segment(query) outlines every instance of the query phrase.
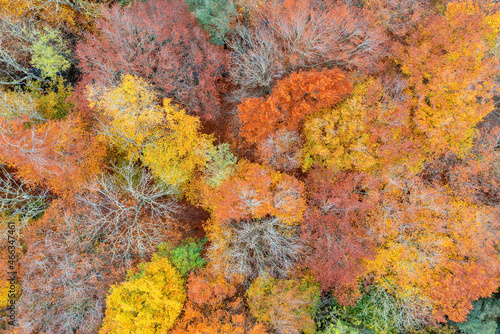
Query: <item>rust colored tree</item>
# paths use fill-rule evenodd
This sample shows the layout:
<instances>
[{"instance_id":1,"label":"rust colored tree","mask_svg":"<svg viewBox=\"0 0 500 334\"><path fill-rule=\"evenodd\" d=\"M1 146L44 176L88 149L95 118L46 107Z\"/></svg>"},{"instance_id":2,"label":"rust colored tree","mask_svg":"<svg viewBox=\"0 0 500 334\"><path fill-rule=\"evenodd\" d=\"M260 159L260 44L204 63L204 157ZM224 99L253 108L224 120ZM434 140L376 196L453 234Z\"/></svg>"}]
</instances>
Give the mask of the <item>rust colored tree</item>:
<instances>
[{"instance_id":1,"label":"rust colored tree","mask_svg":"<svg viewBox=\"0 0 500 334\"><path fill-rule=\"evenodd\" d=\"M0 116L0 163L15 167L18 175L27 182L42 184L49 187L55 193L65 195L73 193L86 178L96 174L100 170L105 152L101 143L87 131L84 130L84 124L78 119L74 117L69 117L65 120L57 121L50 120L40 124L25 115L21 118L7 119Z\"/></svg>"},{"instance_id":2,"label":"rust colored tree","mask_svg":"<svg viewBox=\"0 0 500 334\"><path fill-rule=\"evenodd\" d=\"M225 66L225 57L221 48L209 43L207 34L198 26L194 17L187 9L183 1L175 0L152 0L145 2L136 0L128 7L121 9L119 3L103 13L103 18L97 21L99 33L86 35L86 41L79 44L76 53L80 61L80 66L84 74L81 85L92 84L108 86L117 86L122 74L129 74L142 77L161 91L164 97L170 98L186 107L189 111L209 119L217 116L219 108L219 95L215 85Z\"/></svg>"},{"instance_id":3,"label":"rust colored tree","mask_svg":"<svg viewBox=\"0 0 500 334\"><path fill-rule=\"evenodd\" d=\"M190 273L187 282L187 301L184 308L183 317L180 318L173 330L173 334L200 334L204 333L239 334L263 334L268 333L265 326L252 319L241 295L241 289L238 289L238 281L230 282L215 273L209 268Z\"/></svg>"},{"instance_id":4,"label":"rust colored tree","mask_svg":"<svg viewBox=\"0 0 500 334\"><path fill-rule=\"evenodd\" d=\"M340 304L349 305L355 303L360 294L358 287L358 280L366 271L364 260L374 257L374 242L370 227L367 221L368 214L374 209L377 199L377 182L367 174L362 174L341 172L335 173L331 171L317 168L308 175L306 186L310 193L310 200L302 228L302 237L310 244L312 251L306 262L313 272L320 283L323 291L333 290L333 295Z\"/></svg>"}]
</instances>

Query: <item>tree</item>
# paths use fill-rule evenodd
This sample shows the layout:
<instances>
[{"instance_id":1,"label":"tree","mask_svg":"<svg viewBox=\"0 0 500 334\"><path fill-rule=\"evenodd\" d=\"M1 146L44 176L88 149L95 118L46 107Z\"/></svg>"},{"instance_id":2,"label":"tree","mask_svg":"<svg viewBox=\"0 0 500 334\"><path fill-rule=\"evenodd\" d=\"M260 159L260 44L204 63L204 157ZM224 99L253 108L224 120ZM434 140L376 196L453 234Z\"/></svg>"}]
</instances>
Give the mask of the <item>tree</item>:
<instances>
[{"instance_id":1,"label":"tree","mask_svg":"<svg viewBox=\"0 0 500 334\"><path fill-rule=\"evenodd\" d=\"M408 295L404 296L395 294L393 290L389 289L385 289L376 284L365 284L362 295L355 305L348 306L339 304L337 300L330 294L322 298L321 303L317 306L316 320L319 330L326 330L320 333L332 333L327 330L334 328L333 333L344 333L335 331L336 327L346 328L346 334L350 330L354 333L362 333L366 331L383 334L390 333L429 333L423 329L432 322L431 318L432 310L427 299L421 297L416 295Z\"/></svg>"},{"instance_id":2,"label":"tree","mask_svg":"<svg viewBox=\"0 0 500 334\"><path fill-rule=\"evenodd\" d=\"M302 150L301 151L302 141L299 135L296 131L289 131L285 129L282 129L270 134L266 139L259 143L258 148L258 154L262 162L267 164L278 170L289 172L298 168L301 164Z\"/></svg>"},{"instance_id":3,"label":"tree","mask_svg":"<svg viewBox=\"0 0 500 334\"><path fill-rule=\"evenodd\" d=\"M208 256L216 270L230 277L236 274L242 275L246 278L251 278L266 270L277 276L286 276L293 267L296 262L302 258L303 247L297 234L297 224L301 223L305 206L305 201L303 197L303 184L295 178L256 164L240 161L237 166L235 172L216 189L209 188L201 189L199 201L206 208L211 211L211 219L207 227L211 244L208 252Z\"/></svg>"},{"instance_id":4,"label":"tree","mask_svg":"<svg viewBox=\"0 0 500 334\"><path fill-rule=\"evenodd\" d=\"M286 129L290 131L298 131L302 120L306 116L322 108L335 105L351 92L352 87L344 73L337 69L320 71L312 70L307 72L293 73L288 77L279 81L268 98L250 98L245 100L238 106L239 114L239 119L242 125L241 136L250 143L257 143L265 139L268 134L280 129Z\"/></svg>"},{"instance_id":5,"label":"tree","mask_svg":"<svg viewBox=\"0 0 500 334\"><path fill-rule=\"evenodd\" d=\"M498 213L492 208L467 202L446 193L445 189L426 186L418 180L392 177L385 188L382 202L370 221L377 244L377 256L372 260L367 262L368 270L376 275L376 282L402 296L419 296L428 300L432 310L432 318L436 321L444 321L446 315L452 321L464 321L473 301L481 297L487 297L498 288L500 277L499 259L497 250L499 226Z\"/></svg>"},{"instance_id":6,"label":"tree","mask_svg":"<svg viewBox=\"0 0 500 334\"><path fill-rule=\"evenodd\" d=\"M386 39L381 30L377 28L369 14L359 9L342 5L311 0L300 1L270 1L253 12L250 19L251 25L247 27L239 25L236 29L238 37L229 43L235 54L231 75L233 81L241 87L236 97L260 96L269 92L278 80L294 72L313 68L336 67L351 69L358 69L364 72L376 71L381 58L386 54Z\"/></svg>"},{"instance_id":7,"label":"tree","mask_svg":"<svg viewBox=\"0 0 500 334\"><path fill-rule=\"evenodd\" d=\"M307 265L321 284L322 291L328 291L333 289L333 295L338 302L343 305L352 305L360 295L358 287L358 279L366 273L365 260L373 257L375 251L371 233L367 220L370 213L375 207L377 199L377 182L367 174L348 173L344 172L335 173L331 171L317 168L310 173L306 181L306 187L309 191L309 201L302 227L302 237L310 246L312 250L307 260Z\"/></svg>"},{"instance_id":8,"label":"tree","mask_svg":"<svg viewBox=\"0 0 500 334\"><path fill-rule=\"evenodd\" d=\"M31 94L23 92L18 91L14 91L0 90L0 116L4 119L13 119L22 118L24 115L35 121L41 122L47 120L40 111L39 108L39 104L36 98Z\"/></svg>"},{"instance_id":9,"label":"tree","mask_svg":"<svg viewBox=\"0 0 500 334\"><path fill-rule=\"evenodd\" d=\"M231 0L190 0L185 2L190 8L196 18L205 31L209 33L211 37L211 42L217 45L224 45L233 29L234 22L236 18L237 11L236 10L236 4Z\"/></svg>"},{"instance_id":10,"label":"tree","mask_svg":"<svg viewBox=\"0 0 500 334\"><path fill-rule=\"evenodd\" d=\"M24 83L29 79L45 82L49 82L58 73L69 68L70 64L68 60L69 53L67 42L63 40L59 30L50 28L39 29L37 22L33 20L19 21L14 20L8 17L2 17L0 24L0 85L14 85Z\"/></svg>"},{"instance_id":11,"label":"tree","mask_svg":"<svg viewBox=\"0 0 500 334\"><path fill-rule=\"evenodd\" d=\"M473 303L473 309L467 318L467 322L459 323L457 325L461 332L468 334L477 334L481 333L488 334L494 334L498 326L496 320L500 312L500 304L498 299L490 298L481 298Z\"/></svg>"},{"instance_id":12,"label":"tree","mask_svg":"<svg viewBox=\"0 0 500 334\"><path fill-rule=\"evenodd\" d=\"M235 172L214 191L208 194L201 194L201 204L212 212L212 221L219 225L232 220L237 221L247 219L262 219L270 216L278 218L284 225L297 225L302 221L305 208L305 201L303 197L303 186L302 182L291 176L274 171L270 168L242 160L237 164Z\"/></svg>"},{"instance_id":13,"label":"tree","mask_svg":"<svg viewBox=\"0 0 500 334\"><path fill-rule=\"evenodd\" d=\"M482 126L480 133L469 155L465 158L463 162L452 164L447 172L450 185L455 193L471 202L475 202L481 205L486 205L494 207L500 203L500 154L498 147L500 140L500 126Z\"/></svg>"},{"instance_id":14,"label":"tree","mask_svg":"<svg viewBox=\"0 0 500 334\"><path fill-rule=\"evenodd\" d=\"M105 249L111 256L111 260L121 265L135 258L144 258L153 253L157 244L166 241L169 230L173 223L172 214L178 210L177 200L178 190L171 185L160 182L155 183L153 177L143 169L135 167L132 163L122 166L111 169L112 174L105 174L83 186L77 197L78 213L87 219L83 229L89 239L99 243L101 249Z\"/></svg>"},{"instance_id":15,"label":"tree","mask_svg":"<svg viewBox=\"0 0 500 334\"><path fill-rule=\"evenodd\" d=\"M314 333L315 329L315 324L313 318L314 310L319 298L319 287L312 277L306 277L299 279L281 280L277 280L265 275L261 275L255 280L247 291L247 296L251 313L259 320L265 323L271 324L278 333Z\"/></svg>"},{"instance_id":16,"label":"tree","mask_svg":"<svg viewBox=\"0 0 500 334\"><path fill-rule=\"evenodd\" d=\"M397 36L405 36L423 19L430 6L430 1L426 0L367 0L365 3L366 8L374 12L374 15L379 23L387 29L388 31Z\"/></svg>"},{"instance_id":17,"label":"tree","mask_svg":"<svg viewBox=\"0 0 500 334\"><path fill-rule=\"evenodd\" d=\"M15 177L15 175L4 166L0 165L0 220L2 224L0 228L0 243L6 246L8 238L8 226L13 223L18 236L24 228L26 228L31 221L39 217L45 210L47 206L47 201L51 199L52 197L47 189L44 189L32 184L26 183ZM11 235L10 240L15 237Z\"/></svg>"},{"instance_id":18,"label":"tree","mask_svg":"<svg viewBox=\"0 0 500 334\"><path fill-rule=\"evenodd\" d=\"M262 324L252 319L246 307L241 293L237 287L238 280L231 282L218 275L212 269L208 268L207 269L199 270L190 274L187 281L187 301L184 308L182 316L176 324L173 330L173 334L199 334L206 333L237 334L264 334L268 332Z\"/></svg>"},{"instance_id":19,"label":"tree","mask_svg":"<svg viewBox=\"0 0 500 334\"><path fill-rule=\"evenodd\" d=\"M207 184L212 187L217 187L221 185L234 171L237 160L237 157L231 152L230 147L227 143L223 143L208 150L206 154L207 162L202 172Z\"/></svg>"},{"instance_id":20,"label":"tree","mask_svg":"<svg viewBox=\"0 0 500 334\"><path fill-rule=\"evenodd\" d=\"M122 79L121 83L118 87L98 89L89 86L88 92L92 107L96 107L101 114L101 132L108 140L112 144L129 159L136 161L140 160L149 167L157 178L174 186L179 186L188 182L195 171L207 162L207 152L213 149L212 136L200 133L200 122L197 117L187 115L185 111L170 103L168 99L163 100L163 108L158 105L156 95L151 85L147 84L143 79L126 74Z\"/></svg>"},{"instance_id":21,"label":"tree","mask_svg":"<svg viewBox=\"0 0 500 334\"><path fill-rule=\"evenodd\" d=\"M422 159L418 149L418 144L411 140L410 111L404 95L401 91L391 92L388 86L396 83L369 78L355 87L352 95L339 105L330 109L326 109L305 121L303 133L305 138L302 170L307 170L316 163L323 166L337 171L353 169L362 172L371 172L382 169L389 165L402 164L414 169L420 165Z\"/></svg>"},{"instance_id":22,"label":"tree","mask_svg":"<svg viewBox=\"0 0 500 334\"><path fill-rule=\"evenodd\" d=\"M39 125L36 119L30 119L29 115L25 115L21 118L7 119L0 116L0 164L5 164L11 167L15 167L17 175L25 182L29 183L42 184L49 187L55 193L66 196L74 192L85 179L94 175L100 170L105 152L100 141L85 130L83 122L75 117L69 117L65 120L55 121L49 120Z\"/></svg>"},{"instance_id":23,"label":"tree","mask_svg":"<svg viewBox=\"0 0 500 334\"><path fill-rule=\"evenodd\" d=\"M286 226L276 218L256 220L241 220L237 222L229 223L217 229L211 237L212 243L209 249L209 254L217 270L228 275L241 275L248 278L252 278L268 271L273 277L286 277L294 268L297 262L301 260L305 251L305 246L301 243L297 227Z\"/></svg>"},{"instance_id":24,"label":"tree","mask_svg":"<svg viewBox=\"0 0 500 334\"><path fill-rule=\"evenodd\" d=\"M100 15L101 4L111 2L111 0L83 0L76 2L65 0L0 0L0 16L9 16L16 20L36 20L40 22L44 25L68 30L72 32L79 32L79 29L92 30L92 21Z\"/></svg>"},{"instance_id":25,"label":"tree","mask_svg":"<svg viewBox=\"0 0 500 334\"><path fill-rule=\"evenodd\" d=\"M205 266L206 261L201 256L206 239L195 241L188 240L185 239L182 244L174 248L167 243L163 243L159 245L157 255L161 257L168 257L171 263L183 277L197 269Z\"/></svg>"},{"instance_id":26,"label":"tree","mask_svg":"<svg viewBox=\"0 0 500 334\"><path fill-rule=\"evenodd\" d=\"M102 320L106 293L112 283L119 279L119 273L109 260L109 255L105 252L96 252L89 241L81 232L81 227L86 224L85 220L73 214L67 203L61 200L55 200L49 207L43 217L39 220L27 231L26 239L27 251L20 261L20 272L22 295L17 304L19 327L21 333L41 332L46 333L70 333L76 331L80 333L96 333Z\"/></svg>"},{"instance_id":27,"label":"tree","mask_svg":"<svg viewBox=\"0 0 500 334\"><path fill-rule=\"evenodd\" d=\"M176 320L180 314L186 299L186 294L182 277L171 264L167 257L154 257L151 262L139 265L140 272L134 275L129 275L126 281L112 287L106 301L106 314L99 333L147 333L165 333L174 326Z\"/></svg>"},{"instance_id":28,"label":"tree","mask_svg":"<svg viewBox=\"0 0 500 334\"><path fill-rule=\"evenodd\" d=\"M225 58L222 49L210 44L207 40L207 35L197 26L195 17L188 12L183 1L175 0L152 0L147 2L135 1L129 6L123 9L117 4L110 9L103 11L103 17L96 22L100 34L86 34L86 41L79 44L76 51L83 74L82 85L93 84L110 87L117 85L121 75L129 74L142 77L149 83L159 89L164 97L171 98L185 107L189 111L208 119L217 117L220 103L215 83L225 65Z\"/></svg>"},{"instance_id":29,"label":"tree","mask_svg":"<svg viewBox=\"0 0 500 334\"><path fill-rule=\"evenodd\" d=\"M444 17L436 15L428 17L418 29L408 37L407 43L396 48L397 60L408 80L413 97L413 112L414 132L423 144L423 150L428 157L437 157L449 150L462 157L471 147L476 132L475 128L479 121L493 110L492 93L495 85L494 78L499 60L491 56L487 38L493 32L486 22L486 16L467 2L452 2L447 5Z\"/></svg>"}]
</instances>

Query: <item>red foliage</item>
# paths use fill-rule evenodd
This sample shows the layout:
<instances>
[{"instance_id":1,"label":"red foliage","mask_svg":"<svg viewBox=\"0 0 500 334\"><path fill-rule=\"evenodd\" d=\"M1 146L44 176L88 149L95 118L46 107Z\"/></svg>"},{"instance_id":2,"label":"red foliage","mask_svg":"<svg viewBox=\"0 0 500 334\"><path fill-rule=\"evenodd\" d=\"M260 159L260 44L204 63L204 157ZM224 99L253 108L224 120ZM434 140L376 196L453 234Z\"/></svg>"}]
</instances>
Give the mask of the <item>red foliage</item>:
<instances>
[{"instance_id":1,"label":"red foliage","mask_svg":"<svg viewBox=\"0 0 500 334\"><path fill-rule=\"evenodd\" d=\"M248 142L255 143L261 141L269 134L281 128L298 131L299 125L303 118L321 108L333 106L339 102L352 91L352 86L343 72L337 69L320 71L312 70L307 72L293 73L288 77L278 82L268 99L258 98L245 99L238 107L240 120L243 124L241 134Z\"/></svg>"},{"instance_id":2,"label":"red foliage","mask_svg":"<svg viewBox=\"0 0 500 334\"><path fill-rule=\"evenodd\" d=\"M310 201L302 228L303 230L302 237L309 242L313 250L307 262L322 286L322 291L328 291L333 288L334 297L342 304L353 304L359 295L357 287L357 280L365 271L365 267L362 261L372 255L374 251L374 244L370 237L369 228L365 221L370 211L374 209L377 198L377 182L367 174L350 173L342 172L332 175L332 172L324 169L315 169L309 174L306 183L310 193Z\"/></svg>"},{"instance_id":3,"label":"red foliage","mask_svg":"<svg viewBox=\"0 0 500 334\"><path fill-rule=\"evenodd\" d=\"M134 1L131 6L121 10L119 3L103 13L103 18L98 21L99 34L87 35L87 40L78 45L76 53L81 62L80 66L84 75L82 80L86 84L110 85L117 84L122 74L130 74L142 77L161 90L164 96L171 98L183 105L190 111L208 118L217 116L220 102L215 84L226 61L222 48L209 44L207 35L196 23L196 19L187 9L183 1L175 0L151 0L147 1Z\"/></svg>"}]
</instances>

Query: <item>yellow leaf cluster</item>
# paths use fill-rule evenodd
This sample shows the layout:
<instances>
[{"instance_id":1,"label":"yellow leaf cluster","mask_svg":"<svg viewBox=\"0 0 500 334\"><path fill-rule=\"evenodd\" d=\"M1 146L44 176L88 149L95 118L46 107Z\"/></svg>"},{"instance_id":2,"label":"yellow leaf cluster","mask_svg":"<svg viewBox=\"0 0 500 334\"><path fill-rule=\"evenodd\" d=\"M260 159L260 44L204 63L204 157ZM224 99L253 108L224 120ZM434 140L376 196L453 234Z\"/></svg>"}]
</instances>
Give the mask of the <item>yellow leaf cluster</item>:
<instances>
[{"instance_id":1,"label":"yellow leaf cluster","mask_svg":"<svg viewBox=\"0 0 500 334\"><path fill-rule=\"evenodd\" d=\"M207 159L207 150L213 148L213 137L200 132L200 120L196 117L187 115L185 111L171 104L170 100L165 99L162 107L158 104L157 97L152 87L139 77L125 74L119 87L101 92L92 87L88 87L88 94L92 107L97 107L108 120L104 132L107 139L123 152L128 159L136 160L141 159L144 164L151 168L154 175L159 179L170 184L181 186L187 182L197 168L204 165Z\"/></svg>"},{"instance_id":2,"label":"yellow leaf cluster","mask_svg":"<svg viewBox=\"0 0 500 334\"><path fill-rule=\"evenodd\" d=\"M382 160L380 152L387 149L380 145L399 141L402 135L402 129L399 125L405 126L408 120L403 117L396 121L396 106L382 102L383 88L381 84L372 78L355 86L352 95L338 106L330 109L326 109L305 121L303 133L306 140L303 149L302 166L303 170L308 170L316 163L335 170L343 170L354 169L364 172L370 172L389 162Z\"/></svg>"},{"instance_id":3,"label":"yellow leaf cluster","mask_svg":"<svg viewBox=\"0 0 500 334\"><path fill-rule=\"evenodd\" d=\"M164 100L164 122L165 130L162 134L161 138L154 144L148 144L143 151L143 162L150 167L153 173L160 179L170 184L185 184L191 177L194 172L197 168L206 164L207 160L206 152L213 147L213 137L200 133L200 122L198 118L193 116L187 115L184 110L181 110L171 104L169 100Z\"/></svg>"},{"instance_id":4,"label":"yellow leaf cluster","mask_svg":"<svg viewBox=\"0 0 500 334\"><path fill-rule=\"evenodd\" d=\"M407 41L410 46L401 48L399 62L412 87L413 96L415 133L423 144L426 156L438 155L450 150L459 155L465 154L471 147L476 132L475 127L483 117L493 110L492 93L494 86L494 74L499 61L491 56L491 47L495 42L494 31L496 14L488 18L473 1L448 3L444 17L432 17L430 22L424 23Z\"/></svg>"},{"instance_id":5,"label":"yellow leaf cluster","mask_svg":"<svg viewBox=\"0 0 500 334\"><path fill-rule=\"evenodd\" d=\"M144 267L143 271L126 281L112 287L111 292L107 299L107 310L100 333L117 333L124 334L141 333L145 334L156 333L165 333L172 328L183 307L186 297L183 279L166 258L155 260Z\"/></svg>"}]
</instances>

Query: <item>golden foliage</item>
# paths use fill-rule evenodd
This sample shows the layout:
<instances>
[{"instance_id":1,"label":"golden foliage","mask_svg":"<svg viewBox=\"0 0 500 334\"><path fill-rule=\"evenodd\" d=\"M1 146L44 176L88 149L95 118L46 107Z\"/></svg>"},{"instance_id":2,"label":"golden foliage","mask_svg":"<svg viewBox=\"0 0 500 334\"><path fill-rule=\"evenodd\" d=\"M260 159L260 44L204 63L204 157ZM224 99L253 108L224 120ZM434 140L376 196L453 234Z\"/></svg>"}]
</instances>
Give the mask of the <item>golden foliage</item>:
<instances>
[{"instance_id":1,"label":"golden foliage","mask_svg":"<svg viewBox=\"0 0 500 334\"><path fill-rule=\"evenodd\" d=\"M133 276L128 280L112 287L107 300L106 316L103 321L103 325L99 333L122 333L126 334L139 333L165 333L173 326L183 307L186 297L183 280L180 275L169 262L168 258L157 258L143 266L141 272Z\"/></svg>"}]
</instances>

